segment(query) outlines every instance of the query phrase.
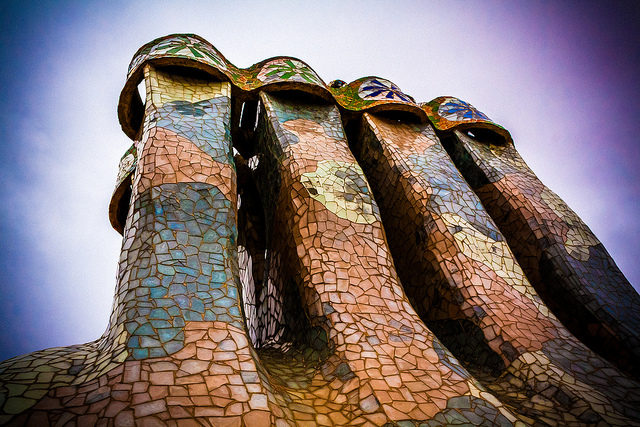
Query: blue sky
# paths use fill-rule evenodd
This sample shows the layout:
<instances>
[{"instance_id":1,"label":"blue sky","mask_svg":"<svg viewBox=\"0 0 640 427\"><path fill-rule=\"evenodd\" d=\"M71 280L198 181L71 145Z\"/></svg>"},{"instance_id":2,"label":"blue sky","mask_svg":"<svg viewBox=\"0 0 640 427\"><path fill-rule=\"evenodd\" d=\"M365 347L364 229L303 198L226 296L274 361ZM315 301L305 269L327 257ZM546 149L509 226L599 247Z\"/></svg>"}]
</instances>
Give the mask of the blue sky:
<instances>
[{"instance_id":1,"label":"blue sky","mask_svg":"<svg viewBox=\"0 0 640 427\"><path fill-rule=\"evenodd\" d=\"M421 102L443 95L454 95L471 103L510 130L521 154L541 179L567 202L597 234L637 290L640 285L640 167L639 120L640 114L640 7L634 2L453 2L331 2L312 5L306 2L181 1L35 2L5 2L0 8L1 83L0 150L0 288L0 359L47 347L82 343L96 338L104 331L110 314L121 237L109 225L107 211L119 159L131 143L120 130L115 111L130 58L138 47L158 36L178 32L195 32L213 43L230 61L243 68L270 56L287 55L302 58L327 82L337 78L347 81L372 74L387 78Z\"/></svg>"}]
</instances>

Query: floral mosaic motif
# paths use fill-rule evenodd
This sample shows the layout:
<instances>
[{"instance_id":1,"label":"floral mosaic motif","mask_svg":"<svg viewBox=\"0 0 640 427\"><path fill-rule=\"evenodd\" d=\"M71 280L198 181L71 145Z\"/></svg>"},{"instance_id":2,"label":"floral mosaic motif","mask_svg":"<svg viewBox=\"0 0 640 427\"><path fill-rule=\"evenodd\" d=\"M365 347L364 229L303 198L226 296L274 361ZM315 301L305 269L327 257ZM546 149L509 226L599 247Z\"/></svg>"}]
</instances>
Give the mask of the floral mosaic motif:
<instances>
[{"instance_id":1,"label":"floral mosaic motif","mask_svg":"<svg viewBox=\"0 0 640 427\"><path fill-rule=\"evenodd\" d=\"M483 129L483 132L488 131L496 135L494 148L501 149L513 143L511 135L505 128L492 121L483 113L477 110L470 104L457 98L449 96L440 96L428 102L420 103L420 107L436 130L443 132L451 132L457 130L469 132L469 128L474 128Z\"/></svg>"},{"instance_id":2,"label":"floral mosaic motif","mask_svg":"<svg viewBox=\"0 0 640 427\"><path fill-rule=\"evenodd\" d=\"M227 68L226 61L210 46L197 38L186 35L178 35L173 37L165 39L154 45L149 47L147 51L140 52L140 53L129 66L129 73L133 72L141 63L150 58L157 57L172 56L190 58L224 69Z\"/></svg>"},{"instance_id":3,"label":"floral mosaic motif","mask_svg":"<svg viewBox=\"0 0 640 427\"><path fill-rule=\"evenodd\" d=\"M404 111L414 115L420 121L424 121L426 115L422 108L415 103L412 97L400 91L399 93L389 95L388 91L393 84L390 82L382 88L371 83L372 79L380 82L388 80L375 77L363 77L348 83L341 80L335 80L330 83L328 88L337 103L341 108L355 112L359 112L374 109L382 110L387 109L394 110L400 108ZM382 90L377 96L366 97L367 91L361 94L359 91L363 87L370 87L373 89L372 94Z\"/></svg>"},{"instance_id":4,"label":"floral mosaic motif","mask_svg":"<svg viewBox=\"0 0 640 427\"><path fill-rule=\"evenodd\" d=\"M370 100L393 100L413 103L414 99L402 92L400 88L388 80L380 78L373 78L363 82L358 89L358 94L360 98Z\"/></svg>"},{"instance_id":5,"label":"floral mosaic motif","mask_svg":"<svg viewBox=\"0 0 640 427\"><path fill-rule=\"evenodd\" d=\"M438 112L440 116L448 120L453 121L484 120L491 121L488 116L478 110L470 104L457 98L449 97L442 102L438 108Z\"/></svg>"},{"instance_id":6,"label":"floral mosaic motif","mask_svg":"<svg viewBox=\"0 0 640 427\"><path fill-rule=\"evenodd\" d=\"M387 80L370 77L325 86L307 65L293 58L275 58L242 70L236 69L206 41L189 34L158 38L139 50L123 94L132 94L143 74L147 93L143 105L125 95L121 100L123 130L136 141L122 158L109 212L113 225L123 236L113 308L106 333L94 342L33 352L0 363L0 424L14 426L78 425L324 426L557 425L638 425L640 421L639 346L640 300L602 245L574 212L536 178L512 145L509 133L457 98L442 97L420 106ZM330 93L335 100L295 96L268 86L280 82L288 89ZM239 128L230 115L248 104L256 126ZM173 66L193 65L216 75L178 73L174 67L154 68L153 57ZM498 133L502 140L494 144L489 136L477 141L469 127ZM420 120L389 119L388 111L411 113ZM214 66L230 79L222 82L219 73L189 61ZM128 113L144 114L135 126ZM608 361L586 347L607 355Z\"/></svg>"},{"instance_id":7,"label":"floral mosaic motif","mask_svg":"<svg viewBox=\"0 0 640 427\"><path fill-rule=\"evenodd\" d=\"M262 66L261 70L257 76L258 80L267 83L284 80L310 83L323 85L322 81L313 70L301 61L291 58L280 58L268 62Z\"/></svg>"},{"instance_id":8,"label":"floral mosaic motif","mask_svg":"<svg viewBox=\"0 0 640 427\"><path fill-rule=\"evenodd\" d=\"M328 99L332 96L341 107L356 111L364 110L386 104L405 104L420 120L424 119L425 114L412 97L404 93L390 81L384 79L367 77L348 83L337 79L327 86L312 68L298 59L289 57L279 57L257 63L245 69L240 69L229 62L209 43L192 34L175 34L156 39L142 47L134 56L129 67L128 80L122 92L118 110L123 125L123 129L128 136L135 138L139 117L128 107L136 96L135 89L139 82L141 67L146 61L162 58L165 63L170 63L172 58L176 58L176 64L180 66L192 66L203 69L198 63L209 65L227 77L231 83L241 90L249 93L263 86L285 82L294 84L296 90L308 91ZM360 93L364 81L367 89ZM187 65L186 60L192 60L194 65ZM219 80L220 73L214 73Z\"/></svg>"},{"instance_id":9,"label":"floral mosaic motif","mask_svg":"<svg viewBox=\"0 0 640 427\"><path fill-rule=\"evenodd\" d=\"M176 38L165 40L155 46L152 50L152 52L171 54L185 53L187 49L194 58L208 58L219 65L223 65L224 63L220 57L213 52L213 49L197 39L190 37L176 37Z\"/></svg>"}]
</instances>

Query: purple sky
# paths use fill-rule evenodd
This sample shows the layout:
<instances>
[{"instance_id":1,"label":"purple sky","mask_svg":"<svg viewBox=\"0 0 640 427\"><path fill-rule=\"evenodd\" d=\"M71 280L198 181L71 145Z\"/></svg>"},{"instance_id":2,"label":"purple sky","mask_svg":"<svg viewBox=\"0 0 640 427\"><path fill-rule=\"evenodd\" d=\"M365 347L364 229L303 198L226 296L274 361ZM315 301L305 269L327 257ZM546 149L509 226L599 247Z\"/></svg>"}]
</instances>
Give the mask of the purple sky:
<instances>
[{"instance_id":1,"label":"purple sky","mask_svg":"<svg viewBox=\"0 0 640 427\"><path fill-rule=\"evenodd\" d=\"M117 124L116 107L128 64L136 48L156 37L175 32L195 32L211 42L241 68L275 55L297 56L310 64L326 82L337 78L347 81L372 74L387 78L421 102L449 94L468 101L512 132L518 149L539 177L577 212L601 240L637 290L640 283L640 167L639 121L640 115L640 2L627 2L328 2L303 8L302 2L69 2L21 1L0 5L1 32L2 142L0 146L0 223L2 256L0 260L1 312L0 359L47 347L80 343L96 339L106 328L113 296L120 237L109 225L107 211L120 157L131 144Z\"/></svg>"}]
</instances>

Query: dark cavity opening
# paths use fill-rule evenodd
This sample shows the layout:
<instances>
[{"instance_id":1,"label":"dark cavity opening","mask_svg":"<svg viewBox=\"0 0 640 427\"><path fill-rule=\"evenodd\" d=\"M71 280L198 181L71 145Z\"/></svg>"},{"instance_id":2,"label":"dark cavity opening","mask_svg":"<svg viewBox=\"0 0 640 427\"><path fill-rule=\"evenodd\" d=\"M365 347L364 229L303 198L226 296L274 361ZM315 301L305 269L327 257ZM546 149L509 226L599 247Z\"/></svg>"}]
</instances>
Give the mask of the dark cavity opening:
<instances>
[{"instance_id":1,"label":"dark cavity opening","mask_svg":"<svg viewBox=\"0 0 640 427\"><path fill-rule=\"evenodd\" d=\"M478 127L471 127L464 130L467 135L477 141L485 144L498 145L505 145L507 142L504 136L490 129Z\"/></svg>"},{"instance_id":2,"label":"dark cavity opening","mask_svg":"<svg viewBox=\"0 0 640 427\"><path fill-rule=\"evenodd\" d=\"M284 254L276 253L271 247L272 239L279 239L283 237L271 235L272 225L268 222L257 181L266 167L263 162L250 162L258 156L248 160L236 155L239 201L238 224L239 265L243 311L249 337L262 362L274 379L285 385L310 381L319 363L328 357L328 338L323 328L312 326L304 310L298 284L295 280L295 273L288 270L291 263Z\"/></svg>"}]
</instances>

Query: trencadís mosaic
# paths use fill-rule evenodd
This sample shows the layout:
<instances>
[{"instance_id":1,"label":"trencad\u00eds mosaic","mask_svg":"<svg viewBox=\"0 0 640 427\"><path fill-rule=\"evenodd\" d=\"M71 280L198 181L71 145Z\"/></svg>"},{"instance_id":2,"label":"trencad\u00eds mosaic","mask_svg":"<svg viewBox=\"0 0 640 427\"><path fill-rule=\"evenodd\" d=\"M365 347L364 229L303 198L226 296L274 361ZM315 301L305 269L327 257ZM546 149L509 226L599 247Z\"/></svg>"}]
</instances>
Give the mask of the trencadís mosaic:
<instances>
[{"instance_id":1,"label":"trencad\u00eds mosaic","mask_svg":"<svg viewBox=\"0 0 640 427\"><path fill-rule=\"evenodd\" d=\"M123 237L112 315L106 333L94 342L22 355L0 363L0 423L10 425L324 426L559 425L640 425L640 299L596 237L577 215L536 177L516 151L509 132L466 101L446 96L421 104L386 78L368 76L349 83L335 79L327 85L306 62L290 57L269 58L245 69L237 68L207 41L193 34L174 34L149 42L133 56L118 109L123 130L134 142L122 157L109 210L110 223ZM142 80L146 89L144 101L135 89Z\"/></svg>"}]
</instances>

